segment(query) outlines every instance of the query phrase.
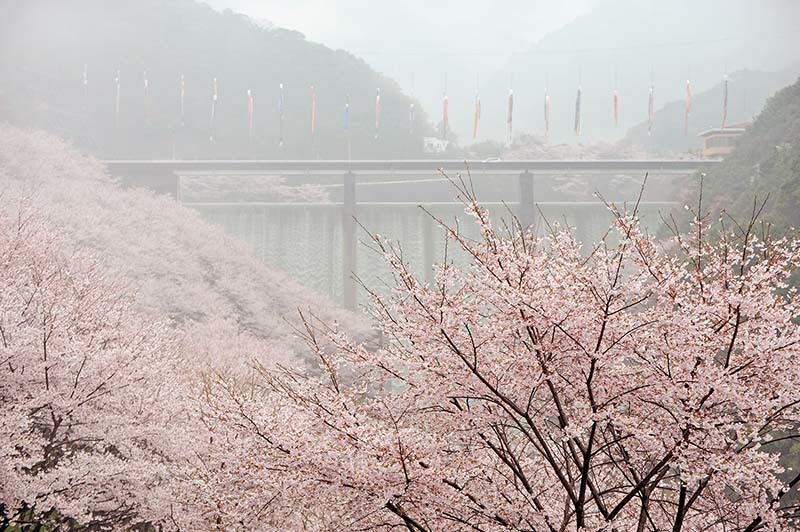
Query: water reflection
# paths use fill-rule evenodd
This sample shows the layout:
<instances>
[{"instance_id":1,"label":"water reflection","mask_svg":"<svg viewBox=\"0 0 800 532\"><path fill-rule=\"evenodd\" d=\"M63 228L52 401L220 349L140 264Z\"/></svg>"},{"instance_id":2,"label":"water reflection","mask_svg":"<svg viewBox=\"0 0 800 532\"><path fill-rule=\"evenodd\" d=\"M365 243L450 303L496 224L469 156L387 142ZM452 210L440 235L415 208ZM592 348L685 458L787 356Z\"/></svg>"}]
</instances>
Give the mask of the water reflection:
<instances>
[{"instance_id":1,"label":"water reflection","mask_svg":"<svg viewBox=\"0 0 800 532\"><path fill-rule=\"evenodd\" d=\"M303 284L339 302L343 301L342 255L343 251L341 205L333 203L233 203L195 202L186 204L198 210L206 220L224 227L229 233L249 243L257 255L268 264L287 272ZM430 264L443 261L445 237L443 229L416 203L385 203L359 204L355 213L360 223L368 230L396 241L402 246L404 259L421 279L430 278ZM573 227L576 235L584 243L595 242L604 235L612 216L600 201L589 202L557 202L538 204L537 228L540 233L546 229L542 219ZM369 288L385 291L388 274L383 259L365 245L357 245L356 267L358 275ZM478 238L478 231L460 203L432 203L423 205L432 215L450 224L457 224L462 234L472 238ZM661 229L660 215L674 209L675 204L650 202L641 207L642 223L656 231ZM516 205L485 203L496 226L502 219L510 220L509 208L514 209ZM460 264L466 264L469 259L449 246L448 256ZM370 240L364 230L359 228L358 237L361 242ZM365 301L364 293L358 293L359 304Z\"/></svg>"}]
</instances>

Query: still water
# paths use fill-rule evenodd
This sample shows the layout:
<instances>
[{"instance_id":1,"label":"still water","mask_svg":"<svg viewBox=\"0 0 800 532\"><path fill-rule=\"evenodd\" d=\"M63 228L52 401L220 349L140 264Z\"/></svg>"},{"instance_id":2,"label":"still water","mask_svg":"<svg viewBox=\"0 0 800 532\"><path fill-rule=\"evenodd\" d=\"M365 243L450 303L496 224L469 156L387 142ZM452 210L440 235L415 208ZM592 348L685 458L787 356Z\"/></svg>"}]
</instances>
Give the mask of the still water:
<instances>
[{"instance_id":1,"label":"still water","mask_svg":"<svg viewBox=\"0 0 800 532\"><path fill-rule=\"evenodd\" d=\"M342 260L343 250L341 205L332 203L223 203L204 202L186 204L200 212L207 221L222 226L230 233L251 245L257 255L269 265L284 270L300 282L339 303L343 302L343 283ZM429 278L430 264L443 261L445 246L445 231L416 203L373 203L357 205L356 216L361 225L371 232L393 240L402 247L404 259L421 279ZM538 231L544 232L543 219L572 227L580 241L587 244L597 241L609 227L611 215L602 203L596 202L566 202L539 204ZM357 231L356 274L369 288L384 291L391 279L382 257L368 247L370 236L360 227ZM478 230L460 203L436 203L424 205L425 209L451 226L457 222L461 234L477 239ZM641 208L642 224L660 228L660 215L675 208L672 203L649 203ZM502 219L511 220L507 205L495 203L486 205L495 226L499 226ZM458 263L467 264L468 258L455 252L451 243L447 255ZM360 305L367 300L360 287L357 296Z\"/></svg>"}]
</instances>

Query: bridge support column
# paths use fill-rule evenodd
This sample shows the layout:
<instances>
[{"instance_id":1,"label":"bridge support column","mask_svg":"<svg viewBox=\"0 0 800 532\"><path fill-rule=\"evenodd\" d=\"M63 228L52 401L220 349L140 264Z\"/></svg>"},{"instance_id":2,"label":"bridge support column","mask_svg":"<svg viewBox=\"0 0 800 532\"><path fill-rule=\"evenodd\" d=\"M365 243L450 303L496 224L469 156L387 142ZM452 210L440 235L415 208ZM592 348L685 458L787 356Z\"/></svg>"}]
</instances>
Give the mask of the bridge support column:
<instances>
[{"instance_id":1,"label":"bridge support column","mask_svg":"<svg viewBox=\"0 0 800 532\"><path fill-rule=\"evenodd\" d=\"M527 229L534 224L535 219L534 202L534 174L526 171L519 175L519 190L518 188L519 199L517 215L519 221L523 229Z\"/></svg>"},{"instance_id":2,"label":"bridge support column","mask_svg":"<svg viewBox=\"0 0 800 532\"><path fill-rule=\"evenodd\" d=\"M435 279L433 267L434 259L433 227L434 223L430 215L425 212L423 220L422 234L423 246L423 257L424 279L429 286L433 286Z\"/></svg>"},{"instance_id":3,"label":"bridge support column","mask_svg":"<svg viewBox=\"0 0 800 532\"><path fill-rule=\"evenodd\" d=\"M354 277L356 270L356 224L355 220L356 208L355 174L348 172L343 175L343 198L342 221L342 272L343 306L350 310L356 310L356 283Z\"/></svg>"},{"instance_id":4,"label":"bridge support column","mask_svg":"<svg viewBox=\"0 0 800 532\"><path fill-rule=\"evenodd\" d=\"M183 181L182 176L181 174L177 173L176 174L176 184L175 197L178 204L181 204L182 200L181 194Z\"/></svg>"}]
</instances>

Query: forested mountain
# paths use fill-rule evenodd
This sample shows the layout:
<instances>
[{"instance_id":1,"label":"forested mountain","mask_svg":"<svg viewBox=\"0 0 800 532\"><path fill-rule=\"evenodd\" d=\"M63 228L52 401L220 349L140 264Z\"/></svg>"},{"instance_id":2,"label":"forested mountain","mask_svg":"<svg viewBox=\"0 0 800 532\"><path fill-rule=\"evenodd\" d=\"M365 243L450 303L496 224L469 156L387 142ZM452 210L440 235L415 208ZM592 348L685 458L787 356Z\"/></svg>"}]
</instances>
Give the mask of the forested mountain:
<instances>
[{"instance_id":1,"label":"forested mountain","mask_svg":"<svg viewBox=\"0 0 800 532\"><path fill-rule=\"evenodd\" d=\"M795 228L800 227L800 144L800 79L793 84L784 88L771 98L748 132L743 136L736 150L730 155L706 177L706 187L716 206L725 208L737 217L748 217L752 211L754 201L761 202L769 196L764 218L782 227L791 226Z\"/></svg>"},{"instance_id":2,"label":"forested mountain","mask_svg":"<svg viewBox=\"0 0 800 532\"><path fill-rule=\"evenodd\" d=\"M349 97L353 158L413 156L421 152L426 119L417 104L412 128L409 109L412 101L402 94L397 84L373 71L365 62L344 51L309 42L298 32L265 26L231 11L220 13L193 0L74 0L68 1L37 0L6 3L0 27L0 119L21 125L47 129L76 140L81 147L105 158L171 157L188 158L239 157L300 158L347 158L344 105ZM253 137L250 141L247 89L251 89L254 99ZM311 86L316 92L315 134L311 133ZM218 99L212 126L213 79L218 79ZM376 90L381 89L381 117L376 130ZM185 80L184 114L181 118L181 75ZM116 113L117 71L120 79L118 125ZM283 87L283 121L280 117L281 83Z\"/></svg>"},{"instance_id":3,"label":"forested mountain","mask_svg":"<svg viewBox=\"0 0 800 532\"><path fill-rule=\"evenodd\" d=\"M684 129L685 109L685 98L667 103L655 112L652 130L648 135L648 122L644 120L629 130L625 140L629 143L643 146L656 153L681 153L700 148L701 144L698 134L703 131L715 127L720 127L723 111L723 82L721 81L710 89L693 95L688 123L688 128ZM729 125L753 120L771 95L794 80L800 68L794 68L778 72L767 72L746 70L733 73L729 76L728 91L728 111L726 123Z\"/></svg>"}]
</instances>

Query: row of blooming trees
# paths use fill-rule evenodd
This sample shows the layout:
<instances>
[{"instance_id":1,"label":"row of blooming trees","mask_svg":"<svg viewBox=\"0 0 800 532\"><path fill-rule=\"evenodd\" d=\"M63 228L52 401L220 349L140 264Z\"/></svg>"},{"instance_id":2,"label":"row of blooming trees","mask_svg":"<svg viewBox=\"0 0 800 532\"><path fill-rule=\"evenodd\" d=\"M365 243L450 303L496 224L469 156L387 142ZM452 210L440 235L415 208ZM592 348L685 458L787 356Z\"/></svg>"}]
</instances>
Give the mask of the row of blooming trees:
<instances>
[{"instance_id":1,"label":"row of blooming trees","mask_svg":"<svg viewBox=\"0 0 800 532\"><path fill-rule=\"evenodd\" d=\"M447 261L439 267L434 286L424 286L407 270L399 250L375 237L394 273L397 287L391 300L373 296L373 309L387 342L379 349L370 349L308 317L306 335L318 355L323 376L315 379L294 371L263 371L265 390L256 395L239 393L229 382L218 386L212 406L215 421L237 434L235 469L223 482L236 484L235 495L217 506L220 522L256 527L269 518L310 529L507 530L555 531L570 530L787 530L795 510L784 497L800 477L780 467L775 442L796 435L800 389L798 297L787 281L800 260L798 241L758 233L756 221L708 236L711 229L702 218L664 245L643 231L635 215L613 210L615 221L605 240L587 249L556 227L546 238L496 229L464 186L467 209L481 230L482 239L473 242L450 230L451 240L472 257L472 267L461 271ZM335 343L335 348L321 347L322 336Z\"/></svg>"},{"instance_id":2,"label":"row of blooming trees","mask_svg":"<svg viewBox=\"0 0 800 532\"><path fill-rule=\"evenodd\" d=\"M373 240L394 274L396 288L389 299L371 293L373 314L383 339L380 345L365 344L307 314L298 329L318 358L320 370L255 365L258 379L236 373L184 371L194 352L213 348L223 358L227 347L208 338L183 337L160 322L145 320L132 311L123 292L81 260L63 257L54 238L31 218L1 219L0 254L2 348L0 356L0 472L3 517L12 523L51 509L78 523L104 523L114 529L145 521L172 530L445 530L606 531L787 530L795 514L787 496L800 477L782 468L776 450L797 433L800 400L799 331L800 300L788 277L800 264L800 241L772 237L754 222L713 229L698 215L690 230L664 242L645 233L633 212L612 211L615 222L602 242L586 247L556 226L542 239L528 232L494 227L467 185L455 183L482 236L474 241L449 228L450 243L473 259L465 270L446 259L438 268L434 285L423 285L409 272L399 249L377 236ZM230 349L256 349L244 340Z\"/></svg>"}]
</instances>

